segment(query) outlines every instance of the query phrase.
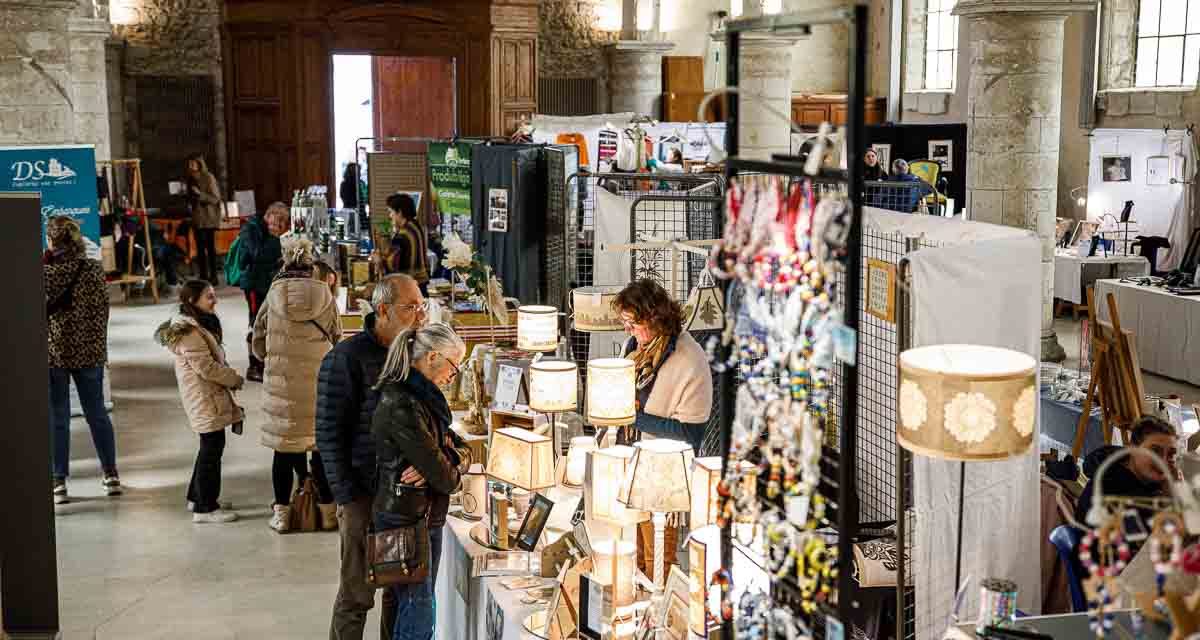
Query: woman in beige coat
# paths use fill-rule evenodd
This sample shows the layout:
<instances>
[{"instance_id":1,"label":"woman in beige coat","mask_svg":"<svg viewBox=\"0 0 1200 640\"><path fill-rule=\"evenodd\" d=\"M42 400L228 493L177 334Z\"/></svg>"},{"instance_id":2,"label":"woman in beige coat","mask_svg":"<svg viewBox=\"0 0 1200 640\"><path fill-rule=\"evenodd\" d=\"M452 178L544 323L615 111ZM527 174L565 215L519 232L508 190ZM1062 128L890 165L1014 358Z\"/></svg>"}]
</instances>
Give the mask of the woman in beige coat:
<instances>
[{"instance_id":1,"label":"woman in beige coat","mask_svg":"<svg viewBox=\"0 0 1200 640\"><path fill-rule=\"evenodd\" d=\"M196 272L197 277L206 278L214 286L218 285L218 258L215 246L215 234L222 221L223 202L217 181L208 168L202 155L196 154L187 159L187 196L191 209L193 230L196 246L197 261Z\"/></svg>"},{"instance_id":2,"label":"woman in beige coat","mask_svg":"<svg viewBox=\"0 0 1200 640\"><path fill-rule=\"evenodd\" d=\"M259 311L254 328L252 346L255 355L264 361L264 410L269 419L262 429L262 443L274 451L272 475L275 498L270 526L280 534L289 530L290 504L294 474L302 485L308 475L307 452L312 451L312 473L318 492L322 529L336 529L335 505L315 443L315 420L317 376L323 357L341 337L339 314L330 288L314 271L315 257L312 243L306 240L285 241L283 252L284 267L273 283Z\"/></svg>"},{"instance_id":3,"label":"woman in beige coat","mask_svg":"<svg viewBox=\"0 0 1200 640\"><path fill-rule=\"evenodd\" d=\"M156 340L175 354L175 372L184 408L192 430L200 436L200 446L188 492L188 500L193 512L193 523L227 523L237 519L237 514L222 508L219 500L221 480L221 460L225 444L225 428L234 424L236 432L243 421L244 413L234 400L233 391L242 388L243 379L227 362L222 343L223 336L219 320L215 314L217 299L210 284L202 280L189 280L179 290L179 316L161 325L155 333Z\"/></svg>"}]
</instances>

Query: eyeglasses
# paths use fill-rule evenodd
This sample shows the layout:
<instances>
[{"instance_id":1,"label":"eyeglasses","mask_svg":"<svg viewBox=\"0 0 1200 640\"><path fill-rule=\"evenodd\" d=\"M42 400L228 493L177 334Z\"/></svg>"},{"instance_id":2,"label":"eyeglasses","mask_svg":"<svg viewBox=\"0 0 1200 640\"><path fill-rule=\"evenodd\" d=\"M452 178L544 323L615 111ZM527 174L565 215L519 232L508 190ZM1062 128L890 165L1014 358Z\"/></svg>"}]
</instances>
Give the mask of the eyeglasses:
<instances>
[{"instance_id":1,"label":"eyeglasses","mask_svg":"<svg viewBox=\"0 0 1200 640\"><path fill-rule=\"evenodd\" d=\"M459 365L455 364L452 360L443 354L437 351L437 354L445 360L451 366L453 370L453 374L451 375L451 379L455 378L461 373L461 369Z\"/></svg>"},{"instance_id":2,"label":"eyeglasses","mask_svg":"<svg viewBox=\"0 0 1200 640\"><path fill-rule=\"evenodd\" d=\"M423 303L405 304L397 304L389 305L396 309L415 311L428 311L429 307L429 302L421 302Z\"/></svg>"},{"instance_id":3,"label":"eyeglasses","mask_svg":"<svg viewBox=\"0 0 1200 640\"><path fill-rule=\"evenodd\" d=\"M631 329L635 327L639 324L637 320L622 314L620 318L622 324L625 329Z\"/></svg>"}]
</instances>

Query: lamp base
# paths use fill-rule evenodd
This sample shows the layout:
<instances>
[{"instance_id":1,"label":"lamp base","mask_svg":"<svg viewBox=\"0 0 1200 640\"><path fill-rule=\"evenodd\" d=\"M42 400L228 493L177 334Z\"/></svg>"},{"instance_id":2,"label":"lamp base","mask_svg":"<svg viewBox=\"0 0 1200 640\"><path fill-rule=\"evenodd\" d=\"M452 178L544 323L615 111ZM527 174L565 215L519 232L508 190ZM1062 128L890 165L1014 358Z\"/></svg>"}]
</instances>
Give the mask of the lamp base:
<instances>
[{"instance_id":1,"label":"lamp base","mask_svg":"<svg viewBox=\"0 0 1200 640\"><path fill-rule=\"evenodd\" d=\"M652 522L654 530L654 547L653 551L654 565L654 579L655 585L661 588L665 586L665 541L666 513L655 512L652 516Z\"/></svg>"}]
</instances>

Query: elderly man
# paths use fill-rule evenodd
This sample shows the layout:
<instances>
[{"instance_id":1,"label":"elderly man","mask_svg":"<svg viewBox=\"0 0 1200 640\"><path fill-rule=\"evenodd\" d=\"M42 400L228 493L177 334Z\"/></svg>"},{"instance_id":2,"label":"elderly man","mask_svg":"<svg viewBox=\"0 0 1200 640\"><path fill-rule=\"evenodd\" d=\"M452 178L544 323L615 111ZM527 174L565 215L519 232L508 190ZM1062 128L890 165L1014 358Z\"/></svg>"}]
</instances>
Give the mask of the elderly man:
<instances>
[{"instance_id":1,"label":"elderly man","mask_svg":"<svg viewBox=\"0 0 1200 640\"><path fill-rule=\"evenodd\" d=\"M370 425L379 398L374 389L392 341L405 330L423 325L426 320L426 304L416 281L410 275L394 274L384 278L377 284L372 299L373 312L365 318L366 331L340 343L324 357L318 377L316 426L317 445L336 502L341 546L340 588L335 601L330 631L330 640L362 639L367 613L374 605L375 589L366 583L366 533L371 520L375 467L375 448ZM395 603L385 596L381 636L389 639L395 615Z\"/></svg>"}]
</instances>

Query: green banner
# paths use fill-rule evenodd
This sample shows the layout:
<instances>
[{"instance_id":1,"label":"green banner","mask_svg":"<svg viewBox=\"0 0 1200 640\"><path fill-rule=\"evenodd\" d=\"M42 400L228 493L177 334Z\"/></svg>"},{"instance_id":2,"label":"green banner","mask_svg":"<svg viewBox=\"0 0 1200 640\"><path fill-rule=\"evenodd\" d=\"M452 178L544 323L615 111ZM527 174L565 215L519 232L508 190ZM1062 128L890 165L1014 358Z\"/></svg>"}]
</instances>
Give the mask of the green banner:
<instances>
[{"instance_id":1,"label":"green banner","mask_svg":"<svg viewBox=\"0 0 1200 640\"><path fill-rule=\"evenodd\" d=\"M428 157L434 206L443 216L452 215L471 216L471 191L472 187L471 164L471 144L463 142L455 143L431 143L428 148Z\"/></svg>"}]
</instances>

